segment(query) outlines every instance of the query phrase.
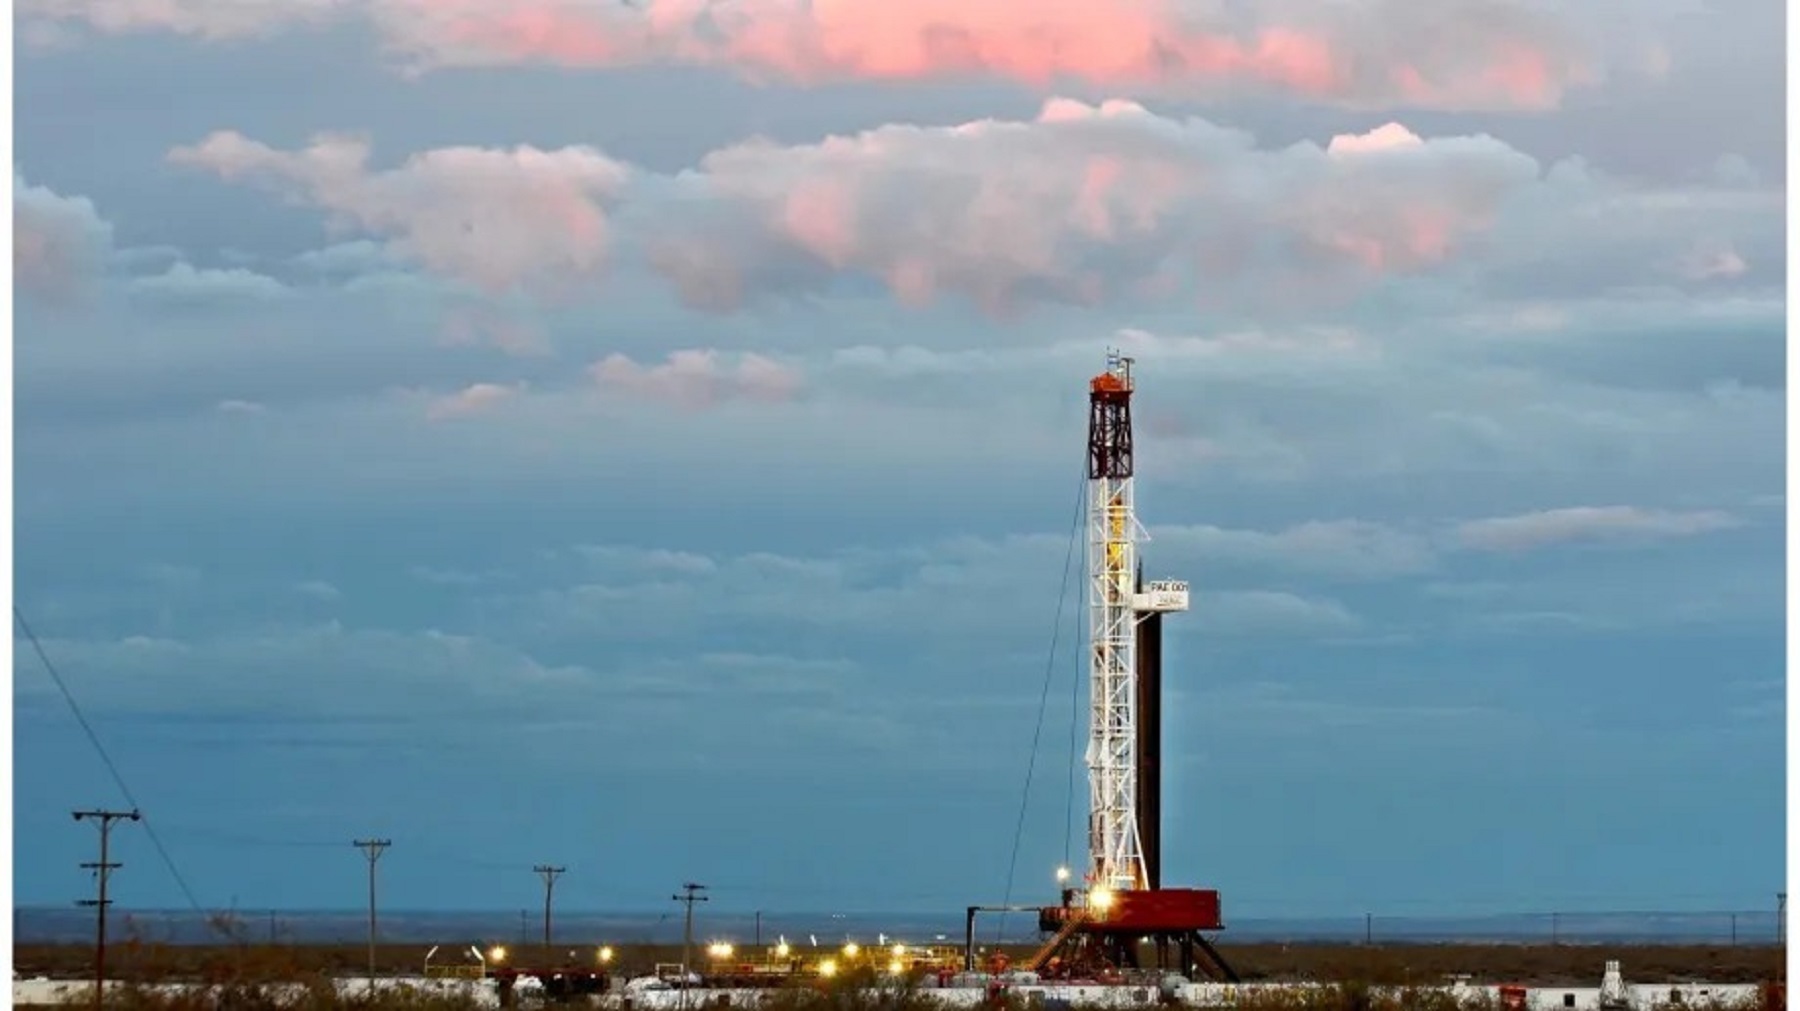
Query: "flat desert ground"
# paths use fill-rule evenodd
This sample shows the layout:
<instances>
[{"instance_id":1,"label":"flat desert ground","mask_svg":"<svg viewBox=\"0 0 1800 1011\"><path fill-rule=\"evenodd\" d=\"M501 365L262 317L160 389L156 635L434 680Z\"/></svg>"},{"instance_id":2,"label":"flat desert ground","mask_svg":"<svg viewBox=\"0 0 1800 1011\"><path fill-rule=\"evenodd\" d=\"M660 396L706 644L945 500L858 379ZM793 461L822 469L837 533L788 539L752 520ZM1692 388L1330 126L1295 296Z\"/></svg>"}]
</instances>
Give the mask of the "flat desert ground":
<instances>
[{"instance_id":1,"label":"flat desert ground","mask_svg":"<svg viewBox=\"0 0 1800 1011\"><path fill-rule=\"evenodd\" d=\"M1620 959L1627 982L1656 983L1690 980L1714 982L1757 982L1779 978L1786 951L1773 945L1678 945L1318 944L1225 944L1218 948L1244 981L1316 980L1430 984L1464 973L1477 983L1598 986L1605 960ZM295 977L320 973L349 974L367 971L367 947L359 944L278 946L163 946L122 941L108 945L108 976L123 979ZM93 950L90 945L15 944L14 967L21 977L85 978L92 972ZM507 961L523 966L594 965L595 944L570 940L548 950L533 944L507 952ZM680 946L615 944L615 971L630 974L649 972L656 963L680 963ZM421 973L428 944L378 947L376 964L382 973ZM1028 950L1008 948L1016 964ZM460 943L445 941L445 951L460 950ZM698 948L693 955L697 964L706 958Z\"/></svg>"}]
</instances>

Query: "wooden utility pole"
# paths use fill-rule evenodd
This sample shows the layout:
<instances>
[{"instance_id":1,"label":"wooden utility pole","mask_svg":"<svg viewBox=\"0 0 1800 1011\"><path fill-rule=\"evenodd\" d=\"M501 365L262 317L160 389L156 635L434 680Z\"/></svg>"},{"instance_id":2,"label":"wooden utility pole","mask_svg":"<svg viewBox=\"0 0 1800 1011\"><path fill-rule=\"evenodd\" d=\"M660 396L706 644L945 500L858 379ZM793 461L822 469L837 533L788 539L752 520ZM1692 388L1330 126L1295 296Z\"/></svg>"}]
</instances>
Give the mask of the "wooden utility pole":
<instances>
[{"instance_id":1,"label":"wooden utility pole","mask_svg":"<svg viewBox=\"0 0 1800 1011\"><path fill-rule=\"evenodd\" d=\"M142 815L136 809L126 812L96 809L73 811L75 821L98 820L100 850L98 862L82 863L81 868L95 870L97 881L97 899L79 901L78 905L95 907L97 911L95 964L95 1008L102 1008L104 1000L107 909L111 902L107 895L110 872L123 865L109 860L109 840L113 821L124 819L138 822Z\"/></svg>"},{"instance_id":2,"label":"wooden utility pole","mask_svg":"<svg viewBox=\"0 0 1800 1011\"><path fill-rule=\"evenodd\" d=\"M1787 961L1787 954L1785 950L1785 915L1786 895L1785 891L1777 892L1777 912L1776 935L1777 946L1782 949L1778 954L1777 969L1776 973L1777 984L1781 989L1781 1005L1785 1008L1785 973Z\"/></svg>"},{"instance_id":3,"label":"wooden utility pole","mask_svg":"<svg viewBox=\"0 0 1800 1011\"><path fill-rule=\"evenodd\" d=\"M691 882L681 885L685 893L672 896L673 901L683 902L686 906L684 936L682 975L682 1005L685 1006L686 992L689 986L692 941L693 915L694 902L710 901L708 897L698 894L706 889L705 885Z\"/></svg>"},{"instance_id":4,"label":"wooden utility pole","mask_svg":"<svg viewBox=\"0 0 1800 1011\"><path fill-rule=\"evenodd\" d=\"M368 944L368 992L373 995L375 986L377 930L376 881L376 865L384 850L391 845L391 841L386 839L353 840L353 845L363 851L368 863L368 891L369 913Z\"/></svg>"},{"instance_id":5,"label":"wooden utility pole","mask_svg":"<svg viewBox=\"0 0 1800 1011\"><path fill-rule=\"evenodd\" d=\"M566 871L565 867L541 864L534 866L534 871L542 877L545 887L543 936L543 943L546 951L552 946L552 902L553 890L556 878Z\"/></svg>"}]
</instances>

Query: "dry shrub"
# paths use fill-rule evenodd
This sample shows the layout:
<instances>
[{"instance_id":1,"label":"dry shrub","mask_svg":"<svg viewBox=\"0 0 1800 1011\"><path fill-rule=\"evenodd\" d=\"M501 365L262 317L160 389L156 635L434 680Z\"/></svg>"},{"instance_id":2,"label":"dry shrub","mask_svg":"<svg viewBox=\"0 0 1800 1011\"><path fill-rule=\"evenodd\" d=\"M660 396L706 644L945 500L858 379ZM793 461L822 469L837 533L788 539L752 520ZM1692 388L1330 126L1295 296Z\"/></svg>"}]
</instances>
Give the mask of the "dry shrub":
<instances>
[{"instance_id":1,"label":"dry shrub","mask_svg":"<svg viewBox=\"0 0 1800 1011\"><path fill-rule=\"evenodd\" d=\"M357 986L341 989L326 979L305 983L258 983L237 980L208 987L157 987L131 985L107 994L105 1011L475 1011L483 1006L471 995L422 992L408 988L379 988L372 994Z\"/></svg>"},{"instance_id":2,"label":"dry shrub","mask_svg":"<svg viewBox=\"0 0 1800 1011\"><path fill-rule=\"evenodd\" d=\"M323 978L304 983L277 983L236 980L204 988L183 988L128 984L108 993L105 1011L476 1011L483 1006L470 994L422 992L406 988L378 988L372 995L358 985L342 989ZM1241 993L1227 1006L1232 1011L1498 1011L1498 1002L1484 993L1459 995L1433 989L1373 987L1360 981L1318 986ZM760 1011L941 1011L941 1006L913 983L867 973L853 973L830 980L813 980L759 994L753 1006ZM1027 1002L1011 992L982 1006L985 1011L1100 1011L1092 1007L1055 1001ZM1661 1008L1670 1011L1754 1011L1763 1007L1760 997L1735 1002L1712 997ZM1168 1010L1147 1002L1139 1011ZM1106 1011L1133 1011L1113 1004Z\"/></svg>"}]
</instances>

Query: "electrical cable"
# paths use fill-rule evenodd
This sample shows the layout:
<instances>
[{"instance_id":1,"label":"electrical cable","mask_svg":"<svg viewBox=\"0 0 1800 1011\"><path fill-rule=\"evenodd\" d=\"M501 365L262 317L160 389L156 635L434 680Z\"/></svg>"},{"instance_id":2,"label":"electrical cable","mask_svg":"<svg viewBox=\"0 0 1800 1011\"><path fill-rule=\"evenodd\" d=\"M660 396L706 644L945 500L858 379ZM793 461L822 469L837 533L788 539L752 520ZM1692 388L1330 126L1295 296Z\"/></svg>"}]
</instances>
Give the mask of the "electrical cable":
<instances>
[{"instance_id":1,"label":"electrical cable","mask_svg":"<svg viewBox=\"0 0 1800 1011\"><path fill-rule=\"evenodd\" d=\"M15 621L30 643L44 668L54 681L78 723L128 803L139 812L142 827L191 908L215 931L230 936L199 903L165 847L152 824L108 753L19 607L15 604L12 609Z\"/></svg>"},{"instance_id":2,"label":"electrical cable","mask_svg":"<svg viewBox=\"0 0 1800 1011\"><path fill-rule=\"evenodd\" d=\"M165 823L162 829L166 835L177 840L185 839L198 846L223 846L242 848L340 849L345 844L340 840L328 840L321 838L279 838L220 831L209 827L194 827L183 824L170 825Z\"/></svg>"},{"instance_id":3,"label":"electrical cable","mask_svg":"<svg viewBox=\"0 0 1800 1011\"><path fill-rule=\"evenodd\" d=\"M1075 676L1071 677L1070 688L1069 743L1064 827L1065 831L1063 862L1065 868L1070 867L1074 824L1074 807L1077 787L1076 782L1079 759L1080 695L1083 680L1079 666Z\"/></svg>"},{"instance_id":4,"label":"electrical cable","mask_svg":"<svg viewBox=\"0 0 1800 1011\"><path fill-rule=\"evenodd\" d=\"M1078 484L1063 568L1050 644L1030 753L1010 857L1003 906L1010 905L1016 874L1016 866L1023 835L1029 802L1029 796L1040 746L1050 688L1053 681L1057 654L1060 641L1075 546L1079 540L1082 506L1086 488L1085 465L1082 481ZM996 943L1000 943L1008 914L1003 910L996 926Z\"/></svg>"}]
</instances>

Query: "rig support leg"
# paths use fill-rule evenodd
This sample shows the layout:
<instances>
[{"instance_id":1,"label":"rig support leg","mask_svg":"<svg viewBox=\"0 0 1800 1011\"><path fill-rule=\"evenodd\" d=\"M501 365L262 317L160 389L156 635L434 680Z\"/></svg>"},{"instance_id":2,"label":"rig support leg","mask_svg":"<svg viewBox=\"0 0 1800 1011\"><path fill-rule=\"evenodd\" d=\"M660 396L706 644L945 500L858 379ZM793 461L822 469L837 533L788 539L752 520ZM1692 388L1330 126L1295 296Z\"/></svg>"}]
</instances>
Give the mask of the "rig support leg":
<instances>
[{"instance_id":1,"label":"rig support leg","mask_svg":"<svg viewBox=\"0 0 1800 1011\"><path fill-rule=\"evenodd\" d=\"M1240 982L1240 978L1201 932L1195 931L1192 936L1194 941L1206 955L1212 965L1216 968L1218 977L1224 982L1235 983Z\"/></svg>"},{"instance_id":2,"label":"rig support leg","mask_svg":"<svg viewBox=\"0 0 1800 1011\"><path fill-rule=\"evenodd\" d=\"M975 952L974 929L975 918L979 907L971 906L966 909L964 972L975 972Z\"/></svg>"}]
</instances>

